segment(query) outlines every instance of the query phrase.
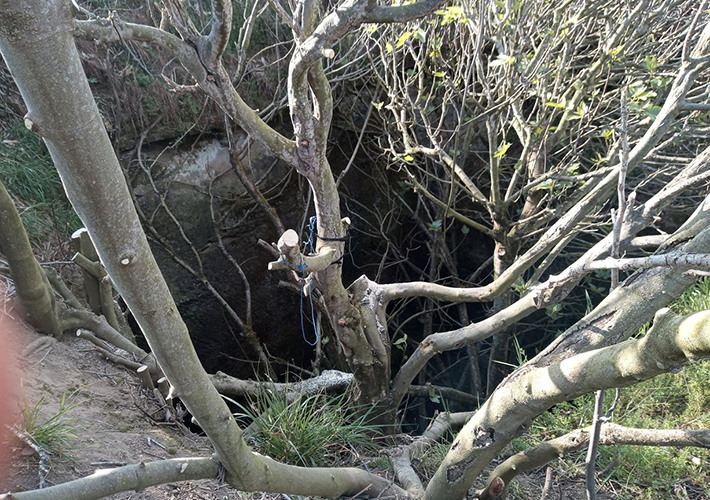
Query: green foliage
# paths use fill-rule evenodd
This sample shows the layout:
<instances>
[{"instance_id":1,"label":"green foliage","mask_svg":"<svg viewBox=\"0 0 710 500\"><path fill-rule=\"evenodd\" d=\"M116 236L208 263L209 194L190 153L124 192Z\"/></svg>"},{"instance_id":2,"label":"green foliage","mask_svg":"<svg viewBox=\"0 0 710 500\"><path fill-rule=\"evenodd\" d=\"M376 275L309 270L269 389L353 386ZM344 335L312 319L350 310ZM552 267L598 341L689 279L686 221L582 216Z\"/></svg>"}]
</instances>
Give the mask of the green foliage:
<instances>
[{"instance_id":1,"label":"green foliage","mask_svg":"<svg viewBox=\"0 0 710 500\"><path fill-rule=\"evenodd\" d=\"M0 179L11 194L20 201L18 208L22 220L32 241L44 240L54 232L59 231L63 236L68 235L82 225L66 198L63 187L49 155L41 139L20 125L0 132Z\"/></svg>"},{"instance_id":2,"label":"green foliage","mask_svg":"<svg viewBox=\"0 0 710 500\"><path fill-rule=\"evenodd\" d=\"M379 433L378 426L368 424L368 414L355 411L347 407L347 400L345 395L334 397L321 394L317 394L290 401L287 396L278 392L274 387L262 392L248 407L235 402L229 398L225 398L238 406L242 410L234 415L241 423L251 423L251 428L256 428L255 432L246 434L249 441L259 452L280 461L295 465L310 466L328 466L341 465L348 456L374 450L373 435Z\"/></svg>"},{"instance_id":3,"label":"green foliage","mask_svg":"<svg viewBox=\"0 0 710 500\"><path fill-rule=\"evenodd\" d=\"M695 491L702 491L705 499L710 493L707 483L710 478L710 453L707 449L640 446L620 446L616 447L600 447L599 466L600 470L618 459L618 464L612 468L607 479L613 482L618 498L650 499L687 498L674 494L678 488L687 487ZM678 374L665 374L631 387L623 389L620 401L614 416L614 421L624 426L643 428L663 428L710 429L710 384L710 362L703 362L688 366ZM537 419L526 437L514 441L513 446L516 451L563 434L577 428L590 425L595 397L590 394L575 400L557 405ZM704 279L684 293L671 307L679 315L710 309L710 280ZM561 465L571 475L583 474L584 456L565 458ZM614 391L607 391L605 409L610 406L614 397Z\"/></svg>"},{"instance_id":4,"label":"green foliage","mask_svg":"<svg viewBox=\"0 0 710 500\"><path fill-rule=\"evenodd\" d=\"M710 279L704 278L689 289L676 301L670 307L678 314L689 314L710 309Z\"/></svg>"},{"instance_id":5,"label":"green foliage","mask_svg":"<svg viewBox=\"0 0 710 500\"><path fill-rule=\"evenodd\" d=\"M74 402L75 394L67 396L66 391L62 396L58 411L45 420L41 420L42 408L44 404L44 397L40 398L32 407L25 403L22 409L22 419L21 424L25 433L30 437L35 444L51 454L60 455L71 449L71 441L76 437L79 426L76 419L67 418L67 413L78 405Z\"/></svg>"},{"instance_id":6,"label":"green foliage","mask_svg":"<svg viewBox=\"0 0 710 500\"><path fill-rule=\"evenodd\" d=\"M465 23L467 20L466 14L462 6L450 6L445 9L435 11L435 15L441 16L442 20L442 24L445 25L452 23Z\"/></svg>"},{"instance_id":7,"label":"green foliage","mask_svg":"<svg viewBox=\"0 0 710 500\"><path fill-rule=\"evenodd\" d=\"M448 452L451 446L452 438L434 444L419 458L418 462L415 462L417 472L422 479L427 482L431 479Z\"/></svg>"}]
</instances>

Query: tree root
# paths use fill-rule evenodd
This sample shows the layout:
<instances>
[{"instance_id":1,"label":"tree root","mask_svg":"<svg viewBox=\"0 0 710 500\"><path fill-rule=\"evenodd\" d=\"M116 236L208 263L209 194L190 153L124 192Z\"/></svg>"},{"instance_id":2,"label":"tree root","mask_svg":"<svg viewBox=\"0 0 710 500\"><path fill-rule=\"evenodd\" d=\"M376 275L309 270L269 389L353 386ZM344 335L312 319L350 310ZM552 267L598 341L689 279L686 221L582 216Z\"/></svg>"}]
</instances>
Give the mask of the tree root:
<instances>
[{"instance_id":1,"label":"tree root","mask_svg":"<svg viewBox=\"0 0 710 500\"><path fill-rule=\"evenodd\" d=\"M43 336L30 343L21 353L21 356L25 358L29 358L34 352L45 348L49 350L56 344L57 340L56 338L47 336Z\"/></svg>"}]
</instances>

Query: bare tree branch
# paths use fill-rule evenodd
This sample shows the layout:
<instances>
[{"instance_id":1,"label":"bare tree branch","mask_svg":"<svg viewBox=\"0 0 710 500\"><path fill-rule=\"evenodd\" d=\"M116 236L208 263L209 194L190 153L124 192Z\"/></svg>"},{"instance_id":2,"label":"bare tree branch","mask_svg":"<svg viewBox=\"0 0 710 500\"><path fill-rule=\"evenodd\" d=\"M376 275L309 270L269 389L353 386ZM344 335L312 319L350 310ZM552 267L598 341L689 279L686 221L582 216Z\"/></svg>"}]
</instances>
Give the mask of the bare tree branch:
<instances>
[{"instance_id":1,"label":"bare tree branch","mask_svg":"<svg viewBox=\"0 0 710 500\"><path fill-rule=\"evenodd\" d=\"M573 356L559 363L542 368L520 370L501 384L496 391L497 397L490 398L475 414L456 438L447 456L432 479L423 498L427 500L437 498L445 491L449 498L456 499L463 498L475 479L495 455L530 424L535 417L556 403L603 388L622 387L677 369L685 364L710 356L710 336L707 328L710 321L710 311L679 317L665 308L656 314L653 327L643 339L633 339L608 347Z\"/></svg>"},{"instance_id":2,"label":"bare tree branch","mask_svg":"<svg viewBox=\"0 0 710 500\"><path fill-rule=\"evenodd\" d=\"M509 485L513 478L518 475L542 466L554 460L582 450L588 444L590 436L590 428L576 430L554 439L546 441L512 456L496 467L489 477L489 483L495 478L500 478ZM609 422L601 424L599 440L600 445L608 446L619 445L652 446L694 447L710 448L710 430L660 429L646 429L630 428ZM479 498L487 498L480 493Z\"/></svg>"}]
</instances>

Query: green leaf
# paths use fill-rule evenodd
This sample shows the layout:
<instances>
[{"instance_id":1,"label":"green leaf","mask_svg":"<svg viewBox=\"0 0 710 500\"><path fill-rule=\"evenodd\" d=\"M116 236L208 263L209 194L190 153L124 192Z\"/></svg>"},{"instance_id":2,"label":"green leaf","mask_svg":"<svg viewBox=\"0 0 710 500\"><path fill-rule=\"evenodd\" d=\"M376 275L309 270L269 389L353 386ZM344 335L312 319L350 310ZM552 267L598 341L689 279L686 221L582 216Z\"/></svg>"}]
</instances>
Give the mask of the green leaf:
<instances>
[{"instance_id":1,"label":"green leaf","mask_svg":"<svg viewBox=\"0 0 710 500\"><path fill-rule=\"evenodd\" d=\"M654 56L646 56L644 63L644 66L649 72L654 73L658 67L659 64L657 58Z\"/></svg>"},{"instance_id":2,"label":"green leaf","mask_svg":"<svg viewBox=\"0 0 710 500\"><path fill-rule=\"evenodd\" d=\"M388 53L391 53L394 49L394 48L391 43L387 42L385 47Z\"/></svg>"},{"instance_id":3,"label":"green leaf","mask_svg":"<svg viewBox=\"0 0 710 500\"><path fill-rule=\"evenodd\" d=\"M470 228L469 227L464 225L461 229L461 232L465 235L469 234L470 230Z\"/></svg>"},{"instance_id":4,"label":"green leaf","mask_svg":"<svg viewBox=\"0 0 710 500\"><path fill-rule=\"evenodd\" d=\"M565 175L571 176L578 175L579 173L580 162L574 162L567 167L565 171Z\"/></svg>"},{"instance_id":5,"label":"green leaf","mask_svg":"<svg viewBox=\"0 0 710 500\"><path fill-rule=\"evenodd\" d=\"M451 6L443 10L438 10L434 13L442 17L442 24L445 25L454 22L466 22L466 16L462 6Z\"/></svg>"},{"instance_id":6,"label":"green leaf","mask_svg":"<svg viewBox=\"0 0 710 500\"><path fill-rule=\"evenodd\" d=\"M665 88L666 87L672 83L673 79L672 77L656 77L651 80L651 86L655 89Z\"/></svg>"},{"instance_id":7,"label":"green leaf","mask_svg":"<svg viewBox=\"0 0 710 500\"><path fill-rule=\"evenodd\" d=\"M564 103L558 103L549 101L551 102L545 102L545 106L556 108L564 109L566 106L566 104Z\"/></svg>"},{"instance_id":8,"label":"green leaf","mask_svg":"<svg viewBox=\"0 0 710 500\"><path fill-rule=\"evenodd\" d=\"M504 141L498 146L498 147L494 155L495 158L499 158L504 157L506 153L511 145L511 143Z\"/></svg>"},{"instance_id":9,"label":"green leaf","mask_svg":"<svg viewBox=\"0 0 710 500\"><path fill-rule=\"evenodd\" d=\"M404 352L406 352L407 346L407 342L408 338L407 334L403 334L403 337L402 337L392 343L398 349Z\"/></svg>"},{"instance_id":10,"label":"green leaf","mask_svg":"<svg viewBox=\"0 0 710 500\"><path fill-rule=\"evenodd\" d=\"M553 321L557 320L561 315L562 307L560 303L549 306L546 307L546 313L549 318Z\"/></svg>"},{"instance_id":11,"label":"green leaf","mask_svg":"<svg viewBox=\"0 0 710 500\"><path fill-rule=\"evenodd\" d=\"M442 220L433 220L429 225L429 229L433 231L440 231L442 227Z\"/></svg>"},{"instance_id":12,"label":"green leaf","mask_svg":"<svg viewBox=\"0 0 710 500\"><path fill-rule=\"evenodd\" d=\"M414 157L410 155L405 155L403 158L405 161L410 162L414 161Z\"/></svg>"},{"instance_id":13,"label":"green leaf","mask_svg":"<svg viewBox=\"0 0 710 500\"><path fill-rule=\"evenodd\" d=\"M613 57L615 57L619 54L620 54L623 49L624 46L623 45L619 45L619 46L609 49L608 53Z\"/></svg>"},{"instance_id":14,"label":"green leaf","mask_svg":"<svg viewBox=\"0 0 710 500\"><path fill-rule=\"evenodd\" d=\"M399 48L403 46L406 42L412 35L412 33L408 31L401 35L398 40L396 44L396 48Z\"/></svg>"},{"instance_id":15,"label":"green leaf","mask_svg":"<svg viewBox=\"0 0 710 500\"><path fill-rule=\"evenodd\" d=\"M660 106L654 105L649 103L643 107L643 112L655 120L660 112L661 108Z\"/></svg>"}]
</instances>

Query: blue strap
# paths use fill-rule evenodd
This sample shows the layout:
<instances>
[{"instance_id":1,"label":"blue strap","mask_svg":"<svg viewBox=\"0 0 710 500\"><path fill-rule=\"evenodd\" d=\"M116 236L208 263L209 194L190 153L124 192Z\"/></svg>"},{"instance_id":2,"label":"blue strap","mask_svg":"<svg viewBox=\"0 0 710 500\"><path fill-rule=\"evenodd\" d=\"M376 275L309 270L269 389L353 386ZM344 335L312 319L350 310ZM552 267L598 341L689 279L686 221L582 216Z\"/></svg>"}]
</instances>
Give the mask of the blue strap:
<instances>
[{"instance_id":1,"label":"blue strap","mask_svg":"<svg viewBox=\"0 0 710 500\"><path fill-rule=\"evenodd\" d=\"M308 267L304 263L302 253L301 256L301 260L300 264L292 264L285 260L284 256L282 254L280 260L290 267L298 268L301 274L300 308L300 315L302 334L304 341L311 346L316 346L320 341L319 334L316 323L312 295L312 284L310 279L308 283L308 296L310 301L311 313L311 320L314 327L315 339L313 342L307 339L305 330L304 309L304 292L306 277L305 269Z\"/></svg>"},{"instance_id":2,"label":"blue strap","mask_svg":"<svg viewBox=\"0 0 710 500\"><path fill-rule=\"evenodd\" d=\"M316 226L317 220L316 216L310 217L308 226L309 230L309 236L307 240L303 242L304 246L304 251L308 250L309 254L315 253L314 245L315 243L315 238L317 237Z\"/></svg>"}]
</instances>

